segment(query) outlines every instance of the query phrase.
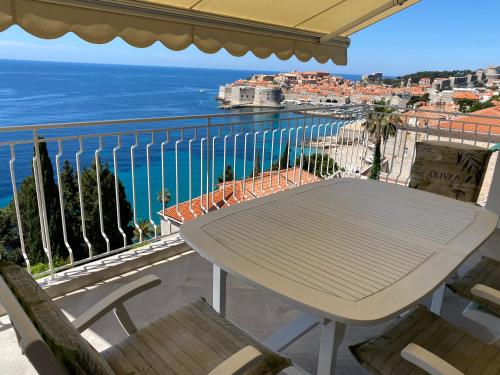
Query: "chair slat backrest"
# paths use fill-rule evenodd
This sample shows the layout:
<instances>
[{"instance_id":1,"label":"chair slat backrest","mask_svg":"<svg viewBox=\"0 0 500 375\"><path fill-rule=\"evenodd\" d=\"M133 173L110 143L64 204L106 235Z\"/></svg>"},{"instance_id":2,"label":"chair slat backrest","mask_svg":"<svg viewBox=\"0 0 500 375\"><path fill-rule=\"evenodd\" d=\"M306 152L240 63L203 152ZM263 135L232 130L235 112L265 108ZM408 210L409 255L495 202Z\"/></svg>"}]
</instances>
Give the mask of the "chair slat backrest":
<instances>
[{"instance_id":1,"label":"chair slat backrest","mask_svg":"<svg viewBox=\"0 0 500 375\"><path fill-rule=\"evenodd\" d=\"M20 346L31 362L40 374L88 374L105 375L114 374L107 363L100 355L79 333L49 296L25 270L18 266L0 259L0 301L6 310L16 330Z\"/></svg>"},{"instance_id":2,"label":"chair slat backrest","mask_svg":"<svg viewBox=\"0 0 500 375\"><path fill-rule=\"evenodd\" d=\"M431 141L423 141L416 144L416 155L411 171L410 187L430 192L463 201L475 203L477 202L492 151L487 149L466 144L453 142Z\"/></svg>"}]
</instances>

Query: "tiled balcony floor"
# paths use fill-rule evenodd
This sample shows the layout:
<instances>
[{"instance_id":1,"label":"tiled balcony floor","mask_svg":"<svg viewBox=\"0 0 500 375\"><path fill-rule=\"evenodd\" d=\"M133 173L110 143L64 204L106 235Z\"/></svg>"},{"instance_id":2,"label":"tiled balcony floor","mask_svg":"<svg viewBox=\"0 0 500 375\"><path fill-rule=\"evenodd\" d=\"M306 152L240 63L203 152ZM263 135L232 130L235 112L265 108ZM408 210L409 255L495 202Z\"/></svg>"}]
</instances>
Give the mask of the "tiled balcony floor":
<instances>
[{"instance_id":1,"label":"tiled balcony floor","mask_svg":"<svg viewBox=\"0 0 500 375\"><path fill-rule=\"evenodd\" d=\"M137 325L141 327L200 296L204 296L210 303L211 299L211 264L192 252L173 260L160 263L143 270L127 274L96 286L57 299L58 306L73 317L81 313L103 296L122 285L134 279L149 273L155 274L163 280L161 285L140 295L129 301L126 305ZM275 295L229 276L227 314L228 318L259 339L264 339L281 326L298 316L300 312ZM6 316L0 318L0 344L2 348L1 365L3 374L35 374L34 370L26 359L21 355L12 329ZM368 374L365 370L359 366L349 352L347 346L375 335L384 325L369 327L348 327L345 340L340 348L337 374ZM283 354L311 373L315 373L319 346L320 328L316 328L285 350ZM126 336L112 314L109 314L83 334L99 351L122 340ZM464 328L485 340L490 338L487 331L462 317L461 312L468 303L447 291L442 315L455 324Z\"/></svg>"}]
</instances>

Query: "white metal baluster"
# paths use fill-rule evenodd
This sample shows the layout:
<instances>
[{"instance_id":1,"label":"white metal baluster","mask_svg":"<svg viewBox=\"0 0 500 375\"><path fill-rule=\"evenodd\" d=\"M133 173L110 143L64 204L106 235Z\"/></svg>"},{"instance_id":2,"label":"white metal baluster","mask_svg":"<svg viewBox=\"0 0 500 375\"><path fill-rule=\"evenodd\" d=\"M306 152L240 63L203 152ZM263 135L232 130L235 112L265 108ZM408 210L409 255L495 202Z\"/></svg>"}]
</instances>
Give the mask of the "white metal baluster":
<instances>
[{"instance_id":1,"label":"white metal baluster","mask_svg":"<svg viewBox=\"0 0 500 375\"><path fill-rule=\"evenodd\" d=\"M324 125L320 123L318 125L317 137L316 144L315 158L313 172L313 176L316 176L317 164L318 157L319 145L320 136L321 128ZM318 119L320 120L319 116Z\"/></svg>"},{"instance_id":2,"label":"white metal baluster","mask_svg":"<svg viewBox=\"0 0 500 375\"><path fill-rule=\"evenodd\" d=\"M306 135L308 127L307 125L306 127L306 123L304 120L304 124L302 126L301 148L300 159L298 177L298 185L299 187L302 183L302 176L304 165L304 160L305 154L304 156L305 148Z\"/></svg>"},{"instance_id":3,"label":"white metal baluster","mask_svg":"<svg viewBox=\"0 0 500 375\"><path fill-rule=\"evenodd\" d=\"M188 182L189 196L189 209L194 218L198 217L196 213L193 209L192 202L192 145L193 141L195 141L197 137L197 131L198 130L194 129L194 138L190 138L188 144L188 164L189 162L188 169L188 176L189 184Z\"/></svg>"},{"instance_id":4,"label":"white metal baluster","mask_svg":"<svg viewBox=\"0 0 500 375\"><path fill-rule=\"evenodd\" d=\"M299 121L297 118L295 126L295 147L294 151L293 168L293 184L296 186L301 184L296 182L297 166L297 158L298 138L299 130L300 128ZM289 143L288 147L288 151L287 155L288 155L287 161L287 165L291 164L290 163L289 159L290 151L291 144ZM287 177L288 179L288 175L287 173Z\"/></svg>"},{"instance_id":5,"label":"white metal baluster","mask_svg":"<svg viewBox=\"0 0 500 375\"><path fill-rule=\"evenodd\" d=\"M280 132L280 142L279 149L278 168L278 186L279 190L283 190L281 183L281 179L282 167L281 163L282 147L282 142L283 134L286 130L286 128L282 128ZM285 180L286 182L286 177Z\"/></svg>"},{"instance_id":6,"label":"white metal baluster","mask_svg":"<svg viewBox=\"0 0 500 375\"><path fill-rule=\"evenodd\" d=\"M394 160L396 152L396 144L399 131L397 128L396 132L395 137L393 144L393 148L390 166L389 170L386 175L385 182L388 182L389 177L392 173L394 165ZM381 155L381 162L383 165L383 160L385 156L385 153ZM387 144L387 141L385 141L384 144ZM384 148L385 150L385 145Z\"/></svg>"},{"instance_id":7,"label":"white metal baluster","mask_svg":"<svg viewBox=\"0 0 500 375\"><path fill-rule=\"evenodd\" d=\"M309 150L308 163L308 167L307 171L309 175L311 171L311 160L312 148L313 138L314 128L317 126L313 123L313 119L312 122L312 124L310 130Z\"/></svg>"},{"instance_id":8,"label":"white metal baluster","mask_svg":"<svg viewBox=\"0 0 500 375\"><path fill-rule=\"evenodd\" d=\"M100 228L101 234L104 239L106 243L106 248L108 253L110 250L110 244L109 239L106 235L104 229L104 221L103 214L102 199L101 182L100 177L101 169L100 158L100 154L103 148L102 137L99 137L99 148L95 152L96 174L97 184L98 200L98 204L100 224Z\"/></svg>"},{"instance_id":9,"label":"white metal baluster","mask_svg":"<svg viewBox=\"0 0 500 375\"><path fill-rule=\"evenodd\" d=\"M273 169L273 161L274 145L274 141L275 135L278 129L276 129L272 131L272 136L271 143L272 141L271 148L270 165L269 184L270 188L273 194L274 193L276 192L274 188L272 183ZM280 173L278 169L278 176L279 174ZM279 156L278 160L280 158Z\"/></svg>"},{"instance_id":10,"label":"white metal baluster","mask_svg":"<svg viewBox=\"0 0 500 375\"><path fill-rule=\"evenodd\" d=\"M62 188L62 181L60 169L61 169L60 163L60 159L63 153L62 141L60 139L58 142L58 152L56 155L56 167L58 186L58 191L60 207L61 215L61 221L63 233L63 239L66 247L69 253L70 260L70 264L74 263L73 251L68 241L64 204L64 200Z\"/></svg>"},{"instance_id":11,"label":"white metal baluster","mask_svg":"<svg viewBox=\"0 0 500 375\"><path fill-rule=\"evenodd\" d=\"M216 167L215 160L215 140L221 136L221 129L219 126L218 131L218 135L214 136L212 139L212 177L211 175L212 181L212 191L211 200L212 204L216 209L220 208L217 203L216 203L214 198L215 192L215 171Z\"/></svg>"},{"instance_id":12,"label":"white metal baluster","mask_svg":"<svg viewBox=\"0 0 500 375\"><path fill-rule=\"evenodd\" d=\"M243 166L243 177L242 192L244 200L246 198L246 194L245 193L247 177L246 172L246 168L247 160L246 162L247 156L247 141L248 137L251 133L252 132L247 132L245 133L244 142L244 147Z\"/></svg>"},{"instance_id":13,"label":"white metal baluster","mask_svg":"<svg viewBox=\"0 0 500 375\"><path fill-rule=\"evenodd\" d=\"M35 155L32 160L33 164L34 178L35 182L36 194L38 204L38 208L40 225L42 245L44 252L48 258L50 265L51 258L51 254L47 247L47 238L45 228L45 219L43 215L42 199L40 191L42 183L40 182L41 178L39 177L38 168L38 163ZM48 267L52 270L54 267Z\"/></svg>"},{"instance_id":14,"label":"white metal baluster","mask_svg":"<svg viewBox=\"0 0 500 375\"><path fill-rule=\"evenodd\" d=\"M130 150L131 160L131 178L132 182L133 208L133 223L135 227L139 234L139 243L143 242L143 232L138 224L137 220L136 199L135 176L135 150L139 144L138 133L135 133L135 143L131 146Z\"/></svg>"},{"instance_id":15,"label":"white metal baluster","mask_svg":"<svg viewBox=\"0 0 500 375\"><path fill-rule=\"evenodd\" d=\"M204 178L203 169L204 148L203 146L204 142L208 140L206 139L208 138L204 137L200 139L200 196L199 198L200 202L200 206L202 213L208 213L208 205L206 208L203 204L203 196L204 190L203 192L204 181L203 176ZM208 195L208 190L207 193Z\"/></svg>"},{"instance_id":16,"label":"white metal baluster","mask_svg":"<svg viewBox=\"0 0 500 375\"><path fill-rule=\"evenodd\" d=\"M117 227L122 236L123 240L123 247L127 247L127 237L121 226L121 212L120 205L119 182L120 184L118 173L118 158L117 153L121 148L121 137L119 134L117 137L117 146L113 148L113 160L114 172L115 194L116 213L117 221Z\"/></svg>"},{"instance_id":17,"label":"white metal baluster","mask_svg":"<svg viewBox=\"0 0 500 375\"><path fill-rule=\"evenodd\" d=\"M161 175L162 185L162 212L166 209L165 188L166 184L165 163L165 147L169 142L170 135L169 130L166 130L166 137L165 141L162 141L161 146L161 165L162 171Z\"/></svg>"},{"instance_id":18,"label":"white metal baluster","mask_svg":"<svg viewBox=\"0 0 500 375\"><path fill-rule=\"evenodd\" d=\"M400 167L398 175L396 177L395 183L398 184L398 181L402 173L405 156L405 152L407 140L407 131L402 129L401 132L405 134L404 138L402 154L400 165Z\"/></svg>"},{"instance_id":19,"label":"white metal baluster","mask_svg":"<svg viewBox=\"0 0 500 375\"><path fill-rule=\"evenodd\" d=\"M33 130L33 136L35 145L35 158L34 156L35 164L34 173L37 178L35 178L35 184L37 188L37 193L39 208L40 223L42 236L42 243L44 243L44 249L48 258L50 274L51 278L53 278L54 270L52 255L48 222L46 204L43 180L43 176L39 148L39 143L40 141L37 130Z\"/></svg>"},{"instance_id":20,"label":"white metal baluster","mask_svg":"<svg viewBox=\"0 0 500 375\"><path fill-rule=\"evenodd\" d=\"M88 247L89 253L89 258L92 259L93 257L93 253L92 246L87 236L86 227L86 223L83 192L81 177L81 164L80 159L81 155L84 151L83 142L83 138L79 137L79 150L76 154L77 178L79 194L79 198L81 217L82 234L84 241Z\"/></svg>"},{"instance_id":21,"label":"white metal baluster","mask_svg":"<svg viewBox=\"0 0 500 375\"><path fill-rule=\"evenodd\" d=\"M262 164L261 171L260 186L261 192L264 192L263 185L264 180L265 160L265 145L266 135L269 131L266 130L266 131L263 131L262 146ZM264 125L263 123L262 128L264 130Z\"/></svg>"},{"instance_id":22,"label":"white metal baluster","mask_svg":"<svg viewBox=\"0 0 500 375\"><path fill-rule=\"evenodd\" d=\"M206 172L206 189L207 193L206 198L206 209L208 213L210 209L209 204L210 206L210 166L211 168L210 161L210 144L211 122L211 117L208 117L207 121L207 125L206 144L207 145L206 156L207 161L206 164L207 165ZM214 166L212 164L212 170Z\"/></svg>"},{"instance_id":23,"label":"white metal baluster","mask_svg":"<svg viewBox=\"0 0 500 375\"><path fill-rule=\"evenodd\" d=\"M255 177L256 163L256 159L257 139L257 135L261 132L257 131L254 133L253 152L253 162L252 181L252 194L255 195Z\"/></svg>"},{"instance_id":24,"label":"white metal baluster","mask_svg":"<svg viewBox=\"0 0 500 375\"><path fill-rule=\"evenodd\" d=\"M291 135L292 131L296 129L294 127L290 127L290 123L289 125L288 132L287 152L286 170L285 173L285 186L288 187L290 186L289 170L290 164L290 153Z\"/></svg>"},{"instance_id":25,"label":"white metal baluster","mask_svg":"<svg viewBox=\"0 0 500 375\"><path fill-rule=\"evenodd\" d=\"M236 166L237 160L237 137L242 134L239 132L237 133L236 133L234 137L233 152L233 176L234 174L233 181L233 193L232 193L234 198L237 203L240 203L240 201L237 197L236 190L237 170L237 164ZM239 130L243 131L243 128Z\"/></svg>"},{"instance_id":26,"label":"white metal baluster","mask_svg":"<svg viewBox=\"0 0 500 375\"><path fill-rule=\"evenodd\" d=\"M334 163L337 163L339 170L339 174L341 171L342 166L341 166L340 162L337 162L337 155L339 147L339 134L341 126L341 121L338 121L336 125L336 135L335 148L334 159Z\"/></svg>"},{"instance_id":27,"label":"white metal baluster","mask_svg":"<svg viewBox=\"0 0 500 375\"><path fill-rule=\"evenodd\" d=\"M151 183L150 160L150 153L151 145L152 147L155 143L155 134L153 131L151 134L151 142L146 145L146 149L147 171L147 176L148 198L148 205L149 221L152 226L153 226L154 230L154 238L157 238L157 233L158 227L154 221L152 217L152 206L151 187Z\"/></svg>"},{"instance_id":28,"label":"white metal baluster","mask_svg":"<svg viewBox=\"0 0 500 375\"><path fill-rule=\"evenodd\" d=\"M345 131L345 126L347 125L347 121L342 121L341 133L340 140L341 141L340 148L340 153L339 166L345 170L347 169L346 166L347 163L345 161L344 164L342 164L343 160L344 149ZM347 160L347 155L346 158Z\"/></svg>"},{"instance_id":29,"label":"white metal baluster","mask_svg":"<svg viewBox=\"0 0 500 375\"><path fill-rule=\"evenodd\" d=\"M348 176L352 175L351 174L352 168L352 142L350 145L351 139L352 130L351 127L352 123L348 120L346 126L348 126L347 133L346 154L345 163ZM351 155L351 157L348 156Z\"/></svg>"},{"instance_id":30,"label":"white metal baluster","mask_svg":"<svg viewBox=\"0 0 500 375\"><path fill-rule=\"evenodd\" d=\"M225 177L226 165L226 157L227 145L227 141L228 135L226 134L223 139L223 160L222 185L222 197L223 201L227 206L230 203L226 200L225 195L226 175Z\"/></svg>"},{"instance_id":31,"label":"white metal baluster","mask_svg":"<svg viewBox=\"0 0 500 375\"><path fill-rule=\"evenodd\" d=\"M415 124L416 129L414 142L412 142L413 144L412 154L411 159L409 165L409 170L411 170L411 166L413 165L415 159L416 153L416 143L418 140L420 130L419 129L418 121L416 121ZM408 175L406 179L405 180L405 186L409 186L409 182L411 177L411 173L408 173Z\"/></svg>"},{"instance_id":32,"label":"white metal baluster","mask_svg":"<svg viewBox=\"0 0 500 375\"><path fill-rule=\"evenodd\" d=\"M184 222L184 218L180 211L179 210L179 198L180 194L179 185L179 145L184 139L184 129L181 129L180 138L175 143L175 164L176 186L176 211L177 215L181 218L181 222Z\"/></svg>"},{"instance_id":33,"label":"white metal baluster","mask_svg":"<svg viewBox=\"0 0 500 375\"><path fill-rule=\"evenodd\" d=\"M323 145L322 146L321 163L320 168L320 174L321 178L325 178L325 177L323 173L323 168L325 151L326 139L326 134L329 123L328 122L324 124L324 131L322 141Z\"/></svg>"},{"instance_id":34,"label":"white metal baluster","mask_svg":"<svg viewBox=\"0 0 500 375\"><path fill-rule=\"evenodd\" d=\"M358 130L357 142L356 145L355 164L355 175L359 175L361 170L361 165L358 169L358 164L360 159L359 156L359 151L360 141L362 138L362 126L358 119L355 123L355 129Z\"/></svg>"},{"instance_id":35,"label":"white metal baluster","mask_svg":"<svg viewBox=\"0 0 500 375\"><path fill-rule=\"evenodd\" d=\"M26 263L28 273L31 273L31 267L29 259L27 255L25 247L23 230L22 226L22 222L19 205L18 199L16 179L15 174L15 165L16 157L15 153L14 144L10 144L11 156L9 162L11 181L12 185L13 197L15 209L20 241L21 251L23 258Z\"/></svg>"},{"instance_id":36,"label":"white metal baluster","mask_svg":"<svg viewBox=\"0 0 500 375\"><path fill-rule=\"evenodd\" d=\"M327 163L327 177L330 177L329 170L330 161L331 157L331 148L332 144L333 130L335 123L334 117L332 117L329 138L328 154ZM332 176L335 175L335 162L333 162L332 171Z\"/></svg>"}]
</instances>

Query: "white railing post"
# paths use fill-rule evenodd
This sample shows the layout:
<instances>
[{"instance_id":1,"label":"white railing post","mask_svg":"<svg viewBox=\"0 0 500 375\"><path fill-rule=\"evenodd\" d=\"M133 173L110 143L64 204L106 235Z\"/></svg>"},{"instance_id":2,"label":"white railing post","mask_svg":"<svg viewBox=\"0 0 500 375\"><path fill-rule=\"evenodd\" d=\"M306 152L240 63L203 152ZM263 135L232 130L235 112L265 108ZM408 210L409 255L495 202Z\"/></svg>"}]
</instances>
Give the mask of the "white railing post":
<instances>
[{"instance_id":1,"label":"white railing post","mask_svg":"<svg viewBox=\"0 0 500 375\"><path fill-rule=\"evenodd\" d=\"M35 183L37 194L39 215L42 239L44 250L48 259L50 274L52 279L54 275L54 268L52 254L48 221L44 188L43 174L40 155L39 145L40 139L38 135L38 130L33 130L33 138L35 150L34 163L34 167L33 171L35 178Z\"/></svg>"}]
</instances>

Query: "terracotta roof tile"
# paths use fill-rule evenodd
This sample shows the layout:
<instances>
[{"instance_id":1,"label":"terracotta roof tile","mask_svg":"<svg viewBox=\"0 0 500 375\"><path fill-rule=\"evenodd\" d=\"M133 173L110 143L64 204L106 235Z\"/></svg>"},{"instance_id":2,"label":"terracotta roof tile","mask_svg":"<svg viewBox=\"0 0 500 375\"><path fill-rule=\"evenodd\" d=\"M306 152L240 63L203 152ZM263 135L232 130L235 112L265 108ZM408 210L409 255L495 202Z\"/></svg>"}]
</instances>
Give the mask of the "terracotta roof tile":
<instances>
[{"instance_id":1,"label":"terracotta roof tile","mask_svg":"<svg viewBox=\"0 0 500 375\"><path fill-rule=\"evenodd\" d=\"M180 223L192 220L206 212L210 212L227 206L231 206L240 202L271 194L278 191L287 189L299 182L299 174L300 176L301 184L305 184L321 180L319 178L304 170L295 167L289 169L288 172L285 170L269 172L264 172L263 176L256 176L255 179L251 178L243 180L232 181L226 182L224 186L220 184L218 189L212 192L185 202L179 203L178 208L176 205L166 208L162 214L170 219Z\"/></svg>"}]
</instances>

